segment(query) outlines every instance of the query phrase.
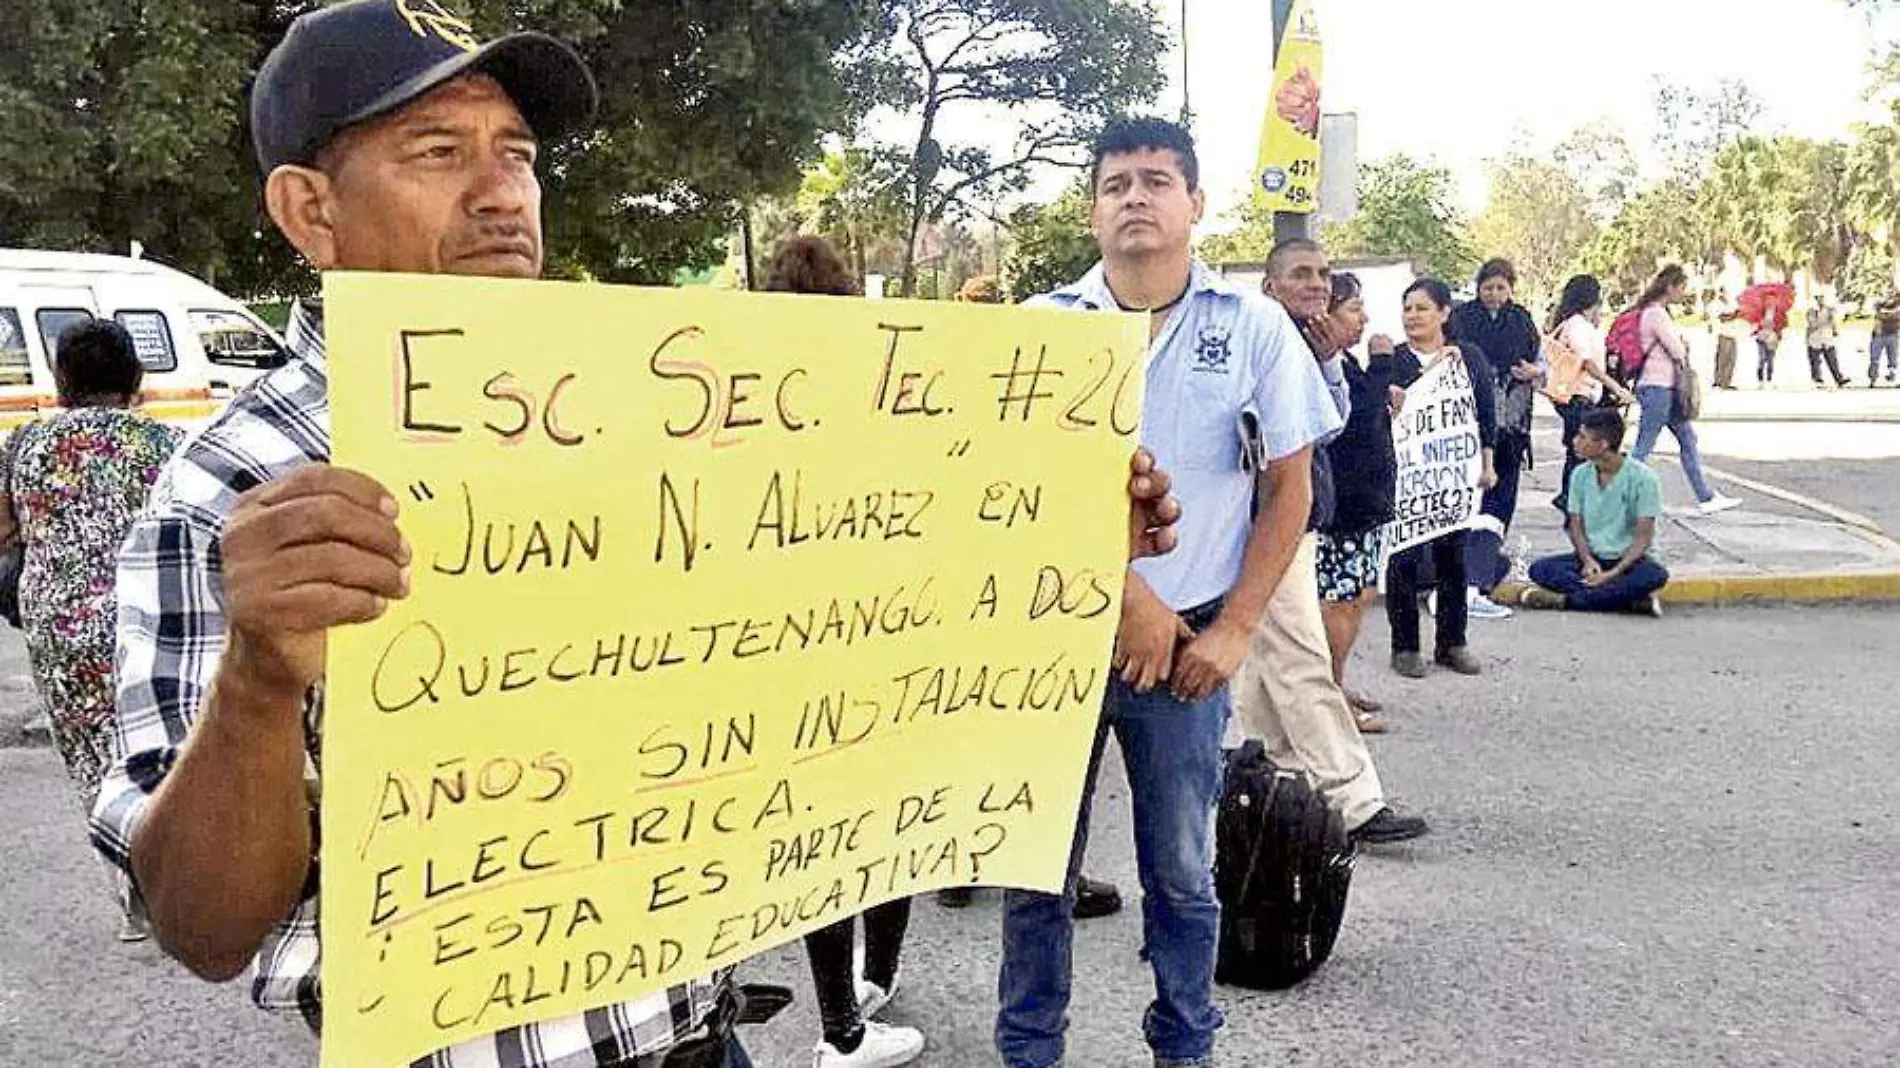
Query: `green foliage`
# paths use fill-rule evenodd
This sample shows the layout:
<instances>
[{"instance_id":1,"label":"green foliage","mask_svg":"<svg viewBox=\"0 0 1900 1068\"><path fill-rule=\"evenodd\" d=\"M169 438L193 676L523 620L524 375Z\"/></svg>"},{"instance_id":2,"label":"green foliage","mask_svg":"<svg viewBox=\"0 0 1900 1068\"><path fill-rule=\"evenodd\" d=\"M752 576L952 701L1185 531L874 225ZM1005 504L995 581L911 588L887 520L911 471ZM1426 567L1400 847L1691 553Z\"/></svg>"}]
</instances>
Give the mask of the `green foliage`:
<instances>
[{"instance_id":1,"label":"green foliage","mask_svg":"<svg viewBox=\"0 0 1900 1068\"><path fill-rule=\"evenodd\" d=\"M1081 165L1091 137L1107 119L1151 101L1165 82L1159 65L1165 42L1153 9L1141 0L883 0L877 5L870 38L888 42L888 51L866 58L862 77L880 87L878 102L918 115L917 135L900 156L911 177L902 293L914 292L917 239L926 224L974 212L1026 187L1037 167ZM974 104L990 108L988 122L1007 121L1019 132L1012 150L998 154L976 145L944 143L940 122L946 109L965 110Z\"/></svg>"},{"instance_id":2,"label":"green foliage","mask_svg":"<svg viewBox=\"0 0 1900 1068\"><path fill-rule=\"evenodd\" d=\"M1836 280L1840 300L1866 305L1885 298L1896 291L1896 257L1891 247L1876 242L1863 242L1857 244L1850 252L1845 269Z\"/></svg>"},{"instance_id":3,"label":"green foliage","mask_svg":"<svg viewBox=\"0 0 1900 1068\"><path fill-rule=\"evenodd\" d=\"M1453 179L1448 169L1421 162L1405 154L1397 154L1363 167L1358 182L1359 214L1351 221L1326 227L1322 239L1334 259L1358 256L1411 256L1426 271L1455 285L1473 271L1478 261L1465 234L1465 221L1453 202Z\"/></svg>"},{"instance_id":4,"label":"green foliage","mask_svg":"<svg viewBox=\"0 0 1900 1068\"><path fill-rule=\"evenodd\" d=\"M1597 276L1604 286L1607 298L1618 305L1637 296L1663 264L1708 265L1720 257L1720 247L1713 244L1699 212L1696 188L1673 178L1642 192L1629 201L1583 251L1581 269Z\"/></svg>"},{"instance_id":5,"label":"green foliage","mask_svg":"<svg viewBox=\"0 0 1900 1068\"><path fill-rule=\"evenodd\" d=\"M589 13L599 19L600 31L578 41L604 92L597 131L553 150L544 185L551 272L625 282L664 283L680 268L703 268L718 261L742 205L761 195L791 192L803 166L815 158L820 133L847 128L856 114L834 58L854 47L865 27L852 5L774 0L649 0L625 5L604 0L571 0L541 5L553 23L586 35Z\"/></svg>"},{"instance_id":6,"label":"green foliage","mask_svg":"<svg viewBox=\"0 0 1900 1068\"><path fill-rule=\"evenodd\" d=\"M878 85L877 50L861 6L808 0L449 0L489 35L529 27L561 35L581 49L603 89L598 128L567 144L546 146L543 180L550 274L664 283L680 268L699 269L718 262L742 204L771 192L790 192L824 132L850 130ZM241 295L298 294L313 283L264 216L243 117L245 79L295 15L318 5L306 0L32 0L0 8L0 244L121 252L136 238L152 257L204 276Z\"/></svg>"},{"instance_id":7,"label":"green foliage","mask_svg":"<svg viewBox=\"0 0 1900 1068\"><path fill-rule=\"evenodd\" d=\"M1539 160L1520 150L1490 168L1490 190L1486 208L1473 224L1473 238L1484 256L1502 256L1511 259L1519 274L1518 300L1533 309L1554 301L1599 229L1594 217L1592 197L1578 177L1555 163Z\"/></svg>"},{"instance_id":8,"label":"green foliage","mask_svg":"<svg viewBox=\"0 0 1900 1068\"><path fill-rule=\"evenodd\" d=\"M1004 261L1002 283L1009 299L1015 301L1056 289L1081 277L1099 260L1099 248L1089 226L1090 192L1086 178L1080 179L1050 205L1020 207L1008 220L1012 246Z\"/></svg>"},{"instance_id":9,"label":"green foliage","mask_svg":"<svg viewBox=\"0 0 1900 1068\"><path fill-rule=\"evenodd\" d=\"M852 148L829 154L805 175L795 198L802 230L825 236L859 274L872 270L891 275L901 272L904 252L901 236L907 223L905 201L908 177L901 160L886 150Z\"/></svg>"},{"instance_id":10,"label":"green foliage","mask_svg":"<svg viewBox=\"0 0 1900 1068\"><path fill-rule=\"evenodd\" d=\"M212 275L229 265L226 241L251 229L255 212L247 199L248 157L232 155L241 100L235 90L253 59L254 6L231 0L41 0L0 7L0 171L0 244L126 252L132 240L141 239L153 255Z\"/></svg>"},{"instance_id":11,"label":"green foliage","mask_svg":"<svg viewBox=\"0 0 1900 1068\"><path fill-rule=\"evenodd\" d=\"M1200 253L1208 262L1220 264L1263 263L1276 243L1273 214L1263 209L1260 198L1250 197L1232 214L1238 226L1228 232L1204 238L1200 244Z\"/></svg>"}]
</instances>

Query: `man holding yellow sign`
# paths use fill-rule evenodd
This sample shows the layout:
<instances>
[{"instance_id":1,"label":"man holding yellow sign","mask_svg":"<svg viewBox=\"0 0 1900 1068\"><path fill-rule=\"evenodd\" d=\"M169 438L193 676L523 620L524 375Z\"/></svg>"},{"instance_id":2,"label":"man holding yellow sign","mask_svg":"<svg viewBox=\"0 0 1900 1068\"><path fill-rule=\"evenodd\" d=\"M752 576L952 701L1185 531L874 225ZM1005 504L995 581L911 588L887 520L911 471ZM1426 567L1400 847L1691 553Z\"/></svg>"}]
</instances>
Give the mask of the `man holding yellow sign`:
<instances>
[{"instance_id":1,"label":"man holding yellow sign","mask_svg":"<svg viewBox=\"0 0 1900 1068\"><path fill-rule=\"evenodd\" d=\"M333 1051L346 1017L357 1035L383 998L339 998L363 981L358 970L322 976L319 959L374 955L375 944L319 945L317 837L322 784L354 782L373 770L322 745L326 688L332 717L401 722L388 678L374 688L380 712L340 700L325 642L344 649L426 583L438 588L471 567L522 572L557 557L540 522L497 554L491 534L458 564L450 547L425 556L405 538L394 493L372 477L330 465L330 378L323 325L312 316L296 325L302 344L292 361L236 402L173 461L120 559L118 753L94 813L94 842L125 873L132 906L148 913L161 946L201 976L222 982L254 964L253 999L266 1009L300 1012L314 1029L326 1014L325 1054L356 1066L388 1062L414 1035ZM352 0L300 17L261 68L252 96L252 129L273 222L319 270L535 279L542 261L537 145L584 127L595 103L592 80L575 54L549 38L523 34L483 45L428 0ZM435 998L434 1026L457 1036L421 1060L432 1066L743 1068L750 1063L730 1030L738 1012L724 968L705 979L670 973L659 920L651 966L670 987L551 1019L536 1010L536 977L461 1001ZM543 752L413 784L392 770L389 790L360 842L326 834L325 872L415 829L423 811L531 792L551 800L571 788L578 760ZM1126 529L1109 532L1115 556L1167 553L1179 511L1151 457L1135 456ZM722 427L693 443L711 449L762 410L784 424L799 420L797 383L789 373L745 406L738 377L727 383ZM376 873L368 910L325 909L322 926L375 920L385 955L407 935L394 911L408 884L398 865ZM412 442L450 433L440 402L456 368L445 363L435 384L410 374L399 399ZM532 875L550 863L539 835L500 856L491 839L459 878L478 887L511 863ZM435 704L434 689L527 688L513 649L477 684L465 670L421 683L408 708ZM556 416L559 382L539 402L532 453L619 430L606 422L567 426ZM476 938L523 939L523 921L474 934L435 914L435 965L472 953ZM602 553L600 527L577 518L556 529L563 565ZM927 379L895 371L886 384L890 410L925 412L933 399ZM431 862L419 892L432 908L458 903L446 873ZM622 903L585 899L560 921L571 935ZM419 307L464 293L391 278ZM762 509L753 535L798 542L798 518L774 527ZM656 358L689 393L700 380L692 362ZM558 652L538 669L542 689L571 679ZM896 493L877 501L880 537L898 527ZM489 399L528 408L528 393L490 381ZM638 670L638 638L612 656L612 671ZM342 287L354 307L372 306L367 278ZM979 690L992 707L1016 694L997 678ZM598 959L592 952L560 985L580 987ZM514 606L492 595L475 615L504 618ZM742 658L751 629L726 633L728 655ZM854 536L871 536L869 499L851 521ZM663 761L673 747L650 735L641 755ZM590 650L575 661L604 673L607 653ZM613 299L596 287L570 287L572 300ZM423 513L434 495L420 482L408 491ZM652 841L659 829L634 823L633 843ZM551 355L517 351L524 372ZM724 803L704 817L716 829L728 818ZM338 364L337 376L382 374ZM357 328L338 315L332 335ZM415 718L421 735L446 733ZM915 609L898 626L925 622ZM904 529L922 513L914 499Z\"/></svg>"}]
</instances>

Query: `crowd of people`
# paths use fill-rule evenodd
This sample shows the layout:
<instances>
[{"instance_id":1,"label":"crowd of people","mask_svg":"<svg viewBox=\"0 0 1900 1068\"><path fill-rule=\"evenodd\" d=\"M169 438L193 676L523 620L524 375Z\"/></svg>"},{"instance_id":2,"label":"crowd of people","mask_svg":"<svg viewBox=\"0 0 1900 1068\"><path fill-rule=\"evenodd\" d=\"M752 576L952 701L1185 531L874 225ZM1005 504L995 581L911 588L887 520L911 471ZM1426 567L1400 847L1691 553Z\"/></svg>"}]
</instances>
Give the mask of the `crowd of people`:
<instances>
[{"instance_id":1,"label":"crowd of people","mask_svg":"<svg viewBox=\"0 0 1900 1068\"><path fill-rule=\"evenodd\" d=\"M1713 388L1732 391L1740 352L1745 345L1753 345L1756 354L1755 375L1756 389L1770 389L1775 383L1779 351L1793 335L1793 288L1777 283L1778 298L1763 302L1751 312L1741 296L1726 291L1704 295L1700 306L1716 336ZM1806 354L1810 380L1814 386L1842 389L1852 385L1855 378L1842 368L1841 345L1843 337L1842 310L1826 292L1816 289L1806 307L1801 342ZM1865 385L1869 388L1900 385L1900 292L1860 306L1870 318Z\"/></svg>"},{"instance_id":2,"label":"crowd of people","mask_svg":"<svg viewBox=\"0 0 1900 1068\"><path fill-rule=\"evenodd\" d=\"M1113 736L1130 784L1147 959L1156 991L1142 1028L1157 1068L1210 1066L1222 1020L1213 992L1220 909L1213 881L1213 820L1228 750L1255 737L1281 767L1303 772L1363 846L1424 836L1427 821L1390 804L1364 736L1384 731L1381 703L1347 675L1366 612L1383 591L1393 671L1408 678L1485 670L1471 648L1469 619L1510 613L1494 599L1510 568L1504 552L1554 346L1582 358L1574 394L1553 399L1563 419L1568 553L1536 562L1523 605L1585 611L1649 609L1669 576L1652 555L1662 488L1643 460L1668 428L1706 512L1733 506L1708 490L1698 466L1684 350L1670 318L1688 279L1670 267L1606 336L1599 283L1573 278L1544 330L1517 300L1509 262L1486 262L1465 305L1442 279L1419 278L1403 294L1403 339L1368 337L1363 290L1315 241L1294 239L1274 248L1262 294L1242 289L1195 258L1192 233L1206 206L1193 140L1176 123L1134 119L1110 126L1093 148L1091 222L1100 264L1032 305L1146 316L1151 347L1141 439L1129 476L1129 558L1118 630L1063 894L1004 893L995 1046L1009 1068L1052 1068L1064 1061L1075 919L1119 908L1118 892L1081 876L1095 776ZM251 967L255 1002L321 1024L315 825L325 631L371 620L408 594L409 553L387 488L330 463L322 308L294 308L289 359L188 441L136 411L141 369L131 338L115 323L83 323L60 337L55 360L62 412L12 435L0 455L0 536L20 546L22 622L36 679L99 850L118 875L126 939L147 936L202 977L224 981ZM252 130L271 220L313 268L535 278L542 268L536 147L584 124L596 91L581 60L553 39L521 34L470 52L459 35L414 32L394 0L352 0L303 16L262 65L251 98ZM422 1064L744 1068L730 968L637 1001L504 1031L438 1052ZM897 901L810 934L805 941L819 1009L817 1068L888 1068L920 1056L926 1036L877 1019L896 996L911 902ZM1390 554L1385 540L1398 501L1394 424L1420 378L1448 359L1465 367L1482 453L1478 521ZM824 241L800 237L777 252L768 289L850 297L862 289ZM1423 656L1422 607L1434 616L1432 657ZM1622 408L1641 412L1632 455ZM326 57L361 56L342 73Z\"/></svg>"}]
</instances>

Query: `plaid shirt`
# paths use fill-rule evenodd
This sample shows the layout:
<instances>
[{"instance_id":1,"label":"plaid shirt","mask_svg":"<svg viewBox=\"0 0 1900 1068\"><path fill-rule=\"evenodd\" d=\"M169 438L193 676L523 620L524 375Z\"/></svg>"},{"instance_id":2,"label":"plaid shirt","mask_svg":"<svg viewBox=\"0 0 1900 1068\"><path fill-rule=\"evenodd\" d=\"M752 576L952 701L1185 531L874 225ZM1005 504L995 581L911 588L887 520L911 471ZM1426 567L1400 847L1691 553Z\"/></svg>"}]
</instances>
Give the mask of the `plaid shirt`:
<instances>
[{"instance_id":1,"label":"plaid shirt","mask_svg":"<svg viewBox=\"0 0 1900 1068\"><path fill-rule=\"evenodd\" d=\"M299 305L288 332L294 358L248 390L178 452L155 487L148 510L132 529L119 557L118 580L117 714L113 726L114 763L106 775L91 821L96 848L123 874L122 889L133 910L145 910L131 868L130 847L152 796L177 759L211 683L226 641L219 545L226 519L240 494L309 463L329 460L328 392L321 322ZM555 1021L515 1028L445 1050L416 1062L417 1068L588 1068L599 1065L658 1063L655 1055L700 1032L730 980L728 971L644 998ZM318 864L313 856L298 908L269 934L253 963L252 998L262 1009L299 1011L314 1030L321 1030ZM316 825L317 748L322 702L320 687L306 704L307 780Z\"/></svg>"}]
</instances>

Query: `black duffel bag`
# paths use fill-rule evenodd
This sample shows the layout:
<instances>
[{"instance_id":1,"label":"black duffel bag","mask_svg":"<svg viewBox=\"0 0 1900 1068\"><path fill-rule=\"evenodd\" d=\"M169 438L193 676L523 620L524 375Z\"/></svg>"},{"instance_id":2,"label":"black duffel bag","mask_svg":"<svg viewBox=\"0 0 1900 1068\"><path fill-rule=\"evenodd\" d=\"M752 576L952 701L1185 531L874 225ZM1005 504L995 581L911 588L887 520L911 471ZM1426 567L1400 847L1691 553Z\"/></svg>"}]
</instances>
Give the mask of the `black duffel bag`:
<instances>
[{"instance_id":1,"label":"black duffel bag","mask_svg":"<svg viewBox=\"0 0 1900 1068\"><path fill-rule=\"evenodd\" d=\"M1325 803L1301 774L1279 769L1270 762L1257 739L1228 754L1226 782L1217 820L1215 878L1222 913L1215 979L1222 984L1261 990L1283 990L1298 984L1324 963L1333 949L1346 908L1355 854L1341 815Z\"/></svg>"}]
</instances>

